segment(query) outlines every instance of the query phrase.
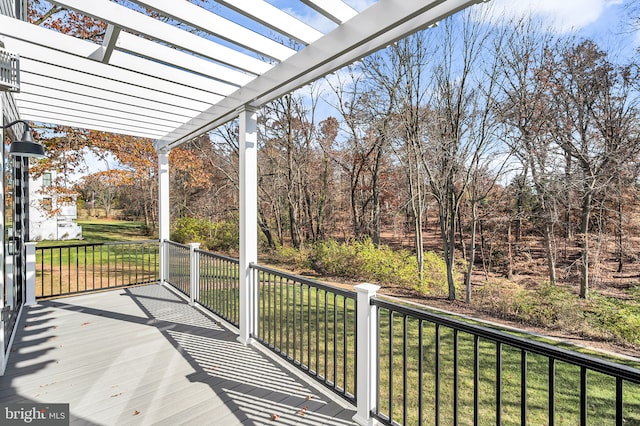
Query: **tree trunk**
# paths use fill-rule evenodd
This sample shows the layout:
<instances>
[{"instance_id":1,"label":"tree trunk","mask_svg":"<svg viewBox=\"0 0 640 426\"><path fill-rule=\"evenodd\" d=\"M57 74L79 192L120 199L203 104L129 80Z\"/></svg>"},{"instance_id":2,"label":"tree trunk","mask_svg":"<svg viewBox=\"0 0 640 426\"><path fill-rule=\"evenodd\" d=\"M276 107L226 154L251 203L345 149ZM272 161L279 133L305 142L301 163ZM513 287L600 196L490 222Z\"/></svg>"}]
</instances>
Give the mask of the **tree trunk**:
<instances>
[{"instance_id":1,"label":"tree trunk","mask_svg":"<svg viewBox=\"0 0 640 426\"><path fill-rule=\"evenodd\" d=\"M376 247L379 247L380 243L380 214L381 216L380 207L380 200L379 175L380 163L382 154L382 150L379 146L372 175L372 179L373 223L373 242Z\"/></svg>"},{"instance_id":2,"label":"tree trunk","mask_svg":"<svg viewBox=\"0 0 640 426\"><path fill-rule=\"evenodd\" d=\"M477 215L477 210L476 203L472 201L471 206L471 219L470 242L469 255L467 271L465 278L466 298L466 303L471 303L471 297L472 293L471 280L475 260L476 248L476 237Z\"/></svg>"},{"instance_id":3,"label":"tree trunk","mask_svg":"<svg viewBox=\"0 0 640 426\"><path fill-rule=\"evenodd\" d=\"M466 246L464 240L464 235L462 223L462 214L460 210L458 208L456 218L457 216L457 225L459 234L459 238L461 251L461 255L462 259L467 260L467 255Z\"/></svg>"},{"instance_id":4,"label":"tree trunk","mask_svg":"<svg viewBox=\"0 0 640 426\"><path fill-rule=\"evenodd\" d=\"M580 238L581 262L580 297L587 300L589 293L589 263L590 259L589 252L589 226L591 210L592 192L591 187L587 188L583 197L580 230Z\"/></svg>"},{"instance_id":5,"label":"tree trunk","mask_svg":"<svg viewBox=\"0 0 640 426\"><path fill-rule=\"evenodd\" d=\"M508 257L508 261L507 265L506 278L510 280L513 278L513 260L511 236L512 232L511 231L512 225L510 220L508 223L507 237Z\"/></svg>"},{"instance_id":6,"label":"tree trunk","mask_svg":"<svg viewBox=\"0 0 640 426\"><path fill-rule=\"evenodd\" d=\"M555 285L557 280L556 278L555 263L555 259L552 241L553 236L552 233L552 227L548 220L545 219L545 222L543 228L544 242L547 259L549 279L551 285Z\"/></svg>"},{"instance_id":7,"label":"tree trunk","mask_svg":"<svg viewBox=\"0 0 640 426\"><path fill-rule=\"evenodd\" d=\"M624 254L623 225L623 210L622 193L622 189L620 181L620 177L618 176L618 188L617 213L617 227L616 231L617 235L618 263L617 272L620 273L623 271Z\"/></svg>"},{"instance_id":8,"label":"tree trunk","mask_svg":"<svg viewBox=\"0 0 640 426\"><path fill-rule=\"evenodd\" d=\"M447 272L448 296L449 300L456 300L456 294L454 274L455 250L456 220L456 216L454 195L452 191L448 191L445 209L448 210L444 216L443 225L442 231L444 243L445 261Z\"/></svg>"},{"instance_id":9,"label":"tree trunk","mask_svg":"<svg viewBox=\"0 0 640 426\"><path fill-rule=\"evenodd\" d=\"M276 246L271 232L268 226L268 223L263 210L260 208L258 208L259 216L258 224L261 230L267 239L268 247L272 248Z\"/></svg>"}]
</instances>

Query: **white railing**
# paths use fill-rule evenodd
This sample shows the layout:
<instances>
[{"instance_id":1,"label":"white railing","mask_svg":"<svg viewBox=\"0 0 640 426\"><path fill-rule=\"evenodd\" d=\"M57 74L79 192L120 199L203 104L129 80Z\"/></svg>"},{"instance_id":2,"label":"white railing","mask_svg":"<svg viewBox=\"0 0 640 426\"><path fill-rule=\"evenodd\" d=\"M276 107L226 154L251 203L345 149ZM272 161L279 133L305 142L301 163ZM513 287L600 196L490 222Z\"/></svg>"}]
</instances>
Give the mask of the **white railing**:
<instances>
[{"instance_id":1,"label":"white railing","mask_svg":"<svg viewBox=\"0 0 640 426\"><path fill-rule=\"evenodd\" d=\"M0 91L19 92L20 87L19 70L19 56L1 47L0 48Z\"/></svg>"}]
</instances>

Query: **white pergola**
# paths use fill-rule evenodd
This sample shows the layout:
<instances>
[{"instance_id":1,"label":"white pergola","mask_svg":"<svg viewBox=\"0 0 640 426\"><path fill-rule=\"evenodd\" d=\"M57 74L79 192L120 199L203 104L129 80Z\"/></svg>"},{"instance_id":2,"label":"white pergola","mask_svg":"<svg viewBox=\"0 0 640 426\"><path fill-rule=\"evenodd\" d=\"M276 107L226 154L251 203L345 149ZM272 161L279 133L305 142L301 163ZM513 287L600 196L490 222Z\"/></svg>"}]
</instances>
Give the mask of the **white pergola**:
<instances>
[{"instance_id":1,"label":"white pergola","mask_svg":"<svg viewBox=\"0 0 640 426\"><path fill-rule=\"evenodd\" d=\"M124 5L108 0L53 0L58 6L90 16L107 24L107 30L101 45L0 14L0 39L5 49L20 56L20 91L14 94L17 118L37 122L152 138L159 156L160 241L169 239L169 150L233 119L240 118L240 259L241 283L247 283L248 264L257 261L256 109L266 103L316 80L398 40L482 0L372 0L366 9L359 12L341 0L303 0L289 2L306 9L328 29L325 33L274 4L287 3L261 0L218 0L209 2L209 10L184 0L131 0ZM241 309L241 340L249 343L251 317L247 309ZM155 12L152 18L144 9Z\"/></svg>"}]
</instances>

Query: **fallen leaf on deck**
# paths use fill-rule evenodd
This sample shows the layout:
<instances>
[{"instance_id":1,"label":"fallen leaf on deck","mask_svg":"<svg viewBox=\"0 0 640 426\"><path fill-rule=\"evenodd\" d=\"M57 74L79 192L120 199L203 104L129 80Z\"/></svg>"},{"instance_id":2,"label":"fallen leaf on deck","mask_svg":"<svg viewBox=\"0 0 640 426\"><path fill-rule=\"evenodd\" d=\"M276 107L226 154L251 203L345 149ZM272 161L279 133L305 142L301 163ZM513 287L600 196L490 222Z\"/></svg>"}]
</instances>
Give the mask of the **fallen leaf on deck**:
<instances>
[{"instance_id":1,"label":"fallen leaf on deck","mask_svg":"<svg viewBox=\"0 0 640 426\"><path fill-rule=\"evenodd\" d=\"M304 416L305 415L307 410L308 410L308 407L306 406L302 408L296 413L300 416Z\"/></svg>"},{"instance_id":2,"label":"fallen leaf on deck","mask_svg":"<svg viewBox=\"0 0 640 426\"><path fill-rule=\"evenodd\" d=\"M121 393L123 392L109 396L112 398L117 397L123 394Z\"/></svg>"},{"instance_id":3,"label":"fallen leaf on deck","mask_svg":"<svg viewBox=\"0 0 640 426\"><path fill-rule=\"evenodd\" d=\"M278 414L274 413L272 413L271 416L271 420L274 421L278 420L281 417Z\"/></svg>"},{"instance_id":4,"label":"fallen leaf on deck","mask_svg":"<svg viewBox=\"0 0 640 426\"><path fill-rule=\"evenodd\" d=\"M141 413L137 410L136 409L133 413L134 416L136 416L140 414Z\"/></svg>"}]
</instances>

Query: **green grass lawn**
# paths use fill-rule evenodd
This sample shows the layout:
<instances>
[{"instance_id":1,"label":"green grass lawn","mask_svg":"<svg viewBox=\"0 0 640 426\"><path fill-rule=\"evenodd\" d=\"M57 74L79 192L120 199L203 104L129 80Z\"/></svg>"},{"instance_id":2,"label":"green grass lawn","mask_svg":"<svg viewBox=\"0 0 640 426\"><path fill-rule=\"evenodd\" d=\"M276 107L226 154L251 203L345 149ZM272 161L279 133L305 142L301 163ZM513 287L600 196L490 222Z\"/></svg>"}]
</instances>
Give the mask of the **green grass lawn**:
<instances>
[{"instance_id":1,"label":"green grass lawn","mask_svg":"<svg viewBox=\"0 0 640 426\"><path fill-rule=\"evenodd\" d=\"M72 245L82 243L97 243L114 242L154 239L144 233L144 222L117 221L115 220L78 220L76 223L82 227L83 240L69 240L61 241L47 240L38 242L38 247L45 247L63 245Z\"/></svg>"},{"instance_id":2,"label":"green grass lawn","mask_svg":"<svg viewBox=\"0 0 640 426\"><path fill-rule=\"evenodd\" d=\"M380 328L380 411L386 415L392 414L394 420L401 423L406 416L406 424L418 424L419 414L424 424L434 424L437 414L441 424L453 424L454 408L454 372L457 372L457 393L458 425L473 424L474 373L474 338L471 334L460 332L456 335L451 328L440 326L437 337L435 324L424 322L421 327L417 319L408 317L406 324L403 316L395 314L391 321L388 310L382 308ZM498 378L497 360L500 355L500 425L519 425L521 416L522 350L502 344L499 351L494 341L479 339L478 346L479 385L478 424L496 424L498 400L497 388ZM526 371L527 424L540 425L549 424L550 401L549 390L549 359L543 355L527 354ZM580 425L580 367L557 361L554 366L555 425ZM587 410L588 424L606 425L615 423L615 379L600 373L589 371L587 375ZM624 425L640 425L640 385L623 382ZM422 341L422 373L419 368L420 341ZM439 389L436 393L436 381L439 380ZM402 373L406 366L406 379ZM435 405L438 392L439 404ZM440 366L436 374L436 362Z\"/></svg>"},{"instance_id":3,"label":"green grass lawn","mask_svg":"<svg viewBox=\"0 0 640 426\"><path fill-rule=\"evenodd\" d=\"M143 282L153 282L157 277L159 262L158 243L143 243L150 238L143 234L142 222L133 222L98 220L78 222L83 228L84 240L58 241L43 241L38 243L36 253L37 275L36 293L38 297L49 297L77 292L116 287Z\"/></svg>"}]
</instances>

